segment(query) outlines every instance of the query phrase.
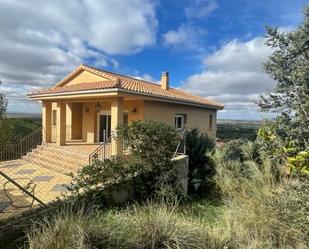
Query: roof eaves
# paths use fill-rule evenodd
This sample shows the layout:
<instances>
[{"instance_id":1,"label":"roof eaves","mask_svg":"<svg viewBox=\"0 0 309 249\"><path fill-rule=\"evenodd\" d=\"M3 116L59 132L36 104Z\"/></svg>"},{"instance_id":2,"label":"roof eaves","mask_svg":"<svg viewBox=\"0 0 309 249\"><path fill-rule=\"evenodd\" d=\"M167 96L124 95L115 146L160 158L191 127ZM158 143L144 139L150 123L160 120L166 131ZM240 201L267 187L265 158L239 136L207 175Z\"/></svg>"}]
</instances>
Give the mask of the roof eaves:
<instances>
[{"instance_id":1,"label":"roof eaves","mask_svg":"<svg viewBox=\"0 0 309 249\"><path fill-rule=\"evenodd\" d=\"M144 92L139 92L131 90L124 89L119 87L112 87L114 88L95 89L87 90L69 91L65 92L47 93L31 93L26 95L31 99L38 99L46 97L72 95L85 94L106 93L121 92L140 95L145 96L161 99L165 100L169 100L173 102L181 103L183 104L209 108L214 109L223 109L225 105L222 105L208 104L197 101L174 97L166 96L162 96L162 95Z\"/></svg>"}]
</instances>

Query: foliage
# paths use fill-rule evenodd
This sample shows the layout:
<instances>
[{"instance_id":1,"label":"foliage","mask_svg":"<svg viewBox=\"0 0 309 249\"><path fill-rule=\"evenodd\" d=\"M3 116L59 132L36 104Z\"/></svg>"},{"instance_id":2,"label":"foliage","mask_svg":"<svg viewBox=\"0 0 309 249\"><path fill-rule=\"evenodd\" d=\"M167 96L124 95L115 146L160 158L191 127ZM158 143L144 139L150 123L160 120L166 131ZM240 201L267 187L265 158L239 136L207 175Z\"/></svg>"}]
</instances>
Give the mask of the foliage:
<instances>
[{"instance_id":1,"label":"foliage","mask_svg":"<svg viewBox=\"0 0 309 249\"><path fill-rule=\"evenodd\" d=\"M273 164L284 165L286 169L286 175L304 175L309 174L309 151L299 151L295 146L294 140L293 142L284 141L274 132L276 132L275 128L275 124L268 127L263 127L258 130L257 142L261 148L261 150L265 152L269 157Z\"/></svg>"},{"instance_id":2,"label":"foliage","mask_svg":"<svg viewBox=\"0 0 309 249\"><path fill-rule=\"evenodd\" d=\"M131 178L136 172L136 169L129 166L128 163L129 162L125 157L121 156L115 156L110 158L102 160L97 160L91 165L86 166L82 168L78 171L76 175L71 175L73 179L71 183L67 188L75 195L86 193L92 193L95 195L101 195L100 191L109 184L119 183Z\"/></svg>"},{"instance_id":3,"label":"foliage","mask_svg":"<svg viewBox=\"0 0 309 249\"><path fill-rule=\"evenodd\" d=\"M18 143L22 137L23 137L29 134L33 131L40 128L41 126L41 119L31 118L6 118L1 125L3 126L0 129L0 143Z\"/></svg>"},{"instance_id":4,"label":"foliage","mask_svg":"<svg viewBox=\"0 0 309 249\"><path fill-rule=\"evenodd\" d=\"M4 119L6 118L6 114L8 101L7 100L4 94L5 93L0 92L0 122ZM0 86L1 84L1 79L0 81Z\"/></svg>"},{"instance_id":5,"label":"foliage","mask_svg":"<svg viewBox=\"0 0 309 249\"><path fill-rule=\"evenodd\" d=\"M269 76L278 82L273 91L261 96L258 102L261 110L277 112L281 113L274 121L277 135L284 141L293 141L296 147L299 151L308 149L309 145L309 116L308 112L309 108L309 45L309 5L304 8L304 19L300 26L295 31L282 33L277 28L267 28L267 40L266 44L275 50L268 60L265 64L265 69Z\"/></svg>"},{"instance_id":6,"label":"foliage","mask_svg":"<svg viewBox=\"0 0 309 249\"><path fill-rule=\"evenodd\" d=\"M287 167L289 168L289 172L292 174L309 175L309 152L307 151L300 151L294 156L288 156L287 159Z\"/></svg>"},{"instance_id":7,"label":"foliage","mask_svg":"<svg viewBox=\"0 0 309 249\"><path fill-rule=\"evenodd\" d=\"M216 181L221 191L222 199L225 205L225 209L221 220L224 230L220 230L222 237L225 241L227 248L307 248L308 244L307 236L308 208L308 190L309 185L308 181L303 181L302 185L298 185L300 181L292 179L287 180L274 174L272 168L277 166L271 163L266 156L260 155L260 162L249 160L242 161L238 160L228 161L224 159L224 150L219 150L213 155L217 165ZM289 223L294 223L290 227ZM289 186L295 186L291 189ZM276 172L280 172L279 168Z\"/></svg>"},{"instance_id":8,"label":"foliage","mask_svg":"<svg viewBox=\"0 0 309 249\"><path fill-rule=\"evenodd\" d=\"M175 129L167 124L166 123L150 120L144 121L140 120L138 121L134 121L128 126L122 126L118 128L118 135L127 145L130 152L131 164L133 164L135 168L139 170L139 176L135 180L135 184L138 184L140 189L139 193L141 198L148 198L153 194L160 196L165 196L169 195L173 198L175 194L179 192L174 162L171 161L178 139Z\"/></svg>"},{"instance_id":9,"label":"foliage","mask_svg":"<svg viewBox=\"0 0 309 249\"><path fill-rule=\"evenodd\" d=\"M275 229L288 229L292 231L299 231L305 235L306 243L309 244L309 221L308 217L309 211L309 190L308 177L306 178L302 178L290 180L281 185L274 193L274 197L269 203L274 211L277 218L281 225Z\"/></svg>"},{"instance_id":10,"label":"foliage","mask_svg":"<svg viewBox=\"0 0 309 249\"><path fill-rule=\"evenodd\" d=\"M208 191L211 184L211 179L215 173L215 169L213 164L207 154L213 150L215 146L214 140L208 137L207 134L201 134L198 129L193 129L187 133L186 142L186 153L189 157L189 178L188 182L189 188L189 194L196 193L203 194Z\"/></svg>"},{"instance_id":11,"label":"foliage","mask_svg":"<svg viewBox=\"0 0 309 249\"><path fill-rule=\"evenodd\" d=\"M259 149L258 145L254 142L248 141L250 140L239 138L241 139L235 139L228 142L223 146L222 151L223 149L224 160L238 160L242 161L246 159L258 160L259 154Z\"/></svg>"},{"instance_id":12,"label":"foliage","mask_svg":"<svg viewBox=\"0 0 309 249\"><path fill-rule=\"evenodd\" d=\"M97 160L91 165L86 166L79 170L76 176L73 176L73 180L69 188L73 194L87 193L91 193L92 199L101 198L103 189L111 195L114 188L118 188L123 184L128 184L134 189L135 199L147 199L155 196L174 197L179 191L175 167L174 163L171 161L177 139L175 131L172 127L162 123L153 121L136 121L127 126L119 127L118 132L118 139L125 140L130 152L129 155L116 156L103 160Z\"/></svg>"},{"instance_id":13,"label":"foliage","mask_svg":"<svg viewBox=\"0 0 309 249\"><path fill-rule=\"evenodd\" d=\"M135 159L140 161L143 165L143 167L149 167L152 169L156 167L159 168L165 167L165 165L169 163L177 144L177 137L175 129L165 123L151 120L144 121L140 120L138 121L134 121L128 126L123 126L119 127L118 131L118 135L124 140L129 148L130 152Z\"/></svg>"}]
</instances>

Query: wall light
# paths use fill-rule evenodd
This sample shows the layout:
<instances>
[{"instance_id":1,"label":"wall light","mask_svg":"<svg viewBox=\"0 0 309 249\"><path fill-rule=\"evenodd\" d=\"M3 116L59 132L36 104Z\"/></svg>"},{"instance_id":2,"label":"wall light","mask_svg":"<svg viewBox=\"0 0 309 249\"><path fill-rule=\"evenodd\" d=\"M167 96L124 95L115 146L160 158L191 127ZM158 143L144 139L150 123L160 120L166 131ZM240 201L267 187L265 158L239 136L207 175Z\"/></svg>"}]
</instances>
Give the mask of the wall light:
<instances>
[{"instance_id":1,"label":"wall light","mask_svg":"<svg viewBox=\"0 0 309 249\"><path fill-rule=\"evenodd\" d=\"M97 113L98 112L100 111L102 107L99 102L97 102L95 108Z\"/></svg>"}]
</instances>

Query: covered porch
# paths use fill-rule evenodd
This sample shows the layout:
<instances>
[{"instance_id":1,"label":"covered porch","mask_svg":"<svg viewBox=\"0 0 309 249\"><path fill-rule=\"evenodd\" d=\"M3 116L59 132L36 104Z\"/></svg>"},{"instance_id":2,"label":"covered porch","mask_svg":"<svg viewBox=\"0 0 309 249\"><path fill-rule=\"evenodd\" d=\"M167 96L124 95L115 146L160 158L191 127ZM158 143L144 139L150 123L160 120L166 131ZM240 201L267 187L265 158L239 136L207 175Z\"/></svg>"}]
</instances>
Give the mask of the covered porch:
<instances>
[{"instance_id":1,"label":"covered porch","mask_svg":"<svg viewBox=\"0 0 309 249\"><path fill-rule=\"evenodd\" d=\"M61 146L98 144L109 142L111 149L111 155L117 155L122 153L123 149L123 145L121 140L116 138L116 130L117 126L122 124L126 125L135 120L143 119L143 107L144 101L141 99L134 99L117 96L118 97L109 97L97 99L93 99L89 98L85 99L49 100L42 100L42 117L43 139L43 143L54 143Z\"/></svg>"}]
</instances>

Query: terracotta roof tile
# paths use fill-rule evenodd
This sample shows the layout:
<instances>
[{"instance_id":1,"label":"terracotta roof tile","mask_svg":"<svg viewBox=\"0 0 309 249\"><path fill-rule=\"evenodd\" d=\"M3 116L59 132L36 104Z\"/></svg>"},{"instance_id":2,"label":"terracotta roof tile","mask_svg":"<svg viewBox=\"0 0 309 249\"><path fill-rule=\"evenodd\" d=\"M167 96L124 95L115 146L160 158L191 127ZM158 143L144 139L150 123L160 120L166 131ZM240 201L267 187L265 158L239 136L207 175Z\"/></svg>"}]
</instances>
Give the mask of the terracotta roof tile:
<instances>
[{"instance_id":1,"label":"terracotta roof tile","mask_svg":"<svg viewBox=\"0 0 309 249\"><path fill-rule=\"evenodd\" d=\"M101 70L84 65L82 65L79 67L53 87L52 88L30 93L29 96L32 96L44 94L50 94L71 92L92 90L111 89L121 89L131 91L138 93L150 95L172 99L180 101L188 102L210 106L221 109L225 106L215 101L205 98L197 96L191 94L175 88L170 88L167 90L162 89L160 85L155 83L130 77L115 73ZM75 85L67 86L64 84L77 74L81 70L85 70L93 73L103 77L109 79L105 81L91 82L80 83Z\"/></svg>"}]
</instances>

